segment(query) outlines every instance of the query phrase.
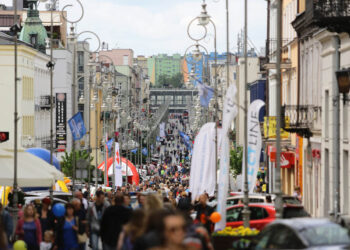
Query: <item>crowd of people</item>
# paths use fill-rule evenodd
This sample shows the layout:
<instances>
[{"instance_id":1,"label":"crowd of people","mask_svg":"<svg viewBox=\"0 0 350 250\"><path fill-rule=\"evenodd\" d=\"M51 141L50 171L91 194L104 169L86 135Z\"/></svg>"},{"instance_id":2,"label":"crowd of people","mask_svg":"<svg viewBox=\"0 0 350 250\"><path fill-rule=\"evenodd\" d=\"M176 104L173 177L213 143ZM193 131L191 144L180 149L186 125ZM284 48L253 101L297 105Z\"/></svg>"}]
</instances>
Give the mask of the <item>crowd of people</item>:
<instances>
[{"instance_id":1,"label":"crowd of people","mask_svg":"<svg viewBox=\"0 0 350 250\"><path fill-rule=\"evenodd\" d=\"M141 249L213 249L209 235L213 228L210 218L213 208L208 205L208 194L203 194L193 203L191 194L188 190L188 186L180 184L161 183L152 185L145 184L140 186L140 191L133 193L131 185L106 192L100 187L93 197L87 196L80 191L76 191L71 201L65 204L65 213L61 216L55 215L55 207L47 196L39 203L34 202L26 205L20 210L14 236L12 237L11 223L5 220L10 218L6 210L1 211L0 244L0 249L6 249L11 242L23 242L26 248L21 249L37 250L62 249L66 250L95 249L107 250L112 249L124 250ZM132 201L132 197L137 198Z\"/></svg>"},{"instance_id":2,"label":"crowd of people","mask_svg":"<svg viewBox=\"0 0 350 250\"><path fill-rule=\"evenodd\" d=\"M74 192L73 198L64 206L64 214L58 216L55 212L55 206L48 197L43 199L40 203L34 202L26 205L19 211L17 223L13 231L12 219L8 212L0 207L1 218L0 222L4 231L0 231L0 249L8 249L4 246L13 243L18 244L22 242L27 249L34 250L41 249L46 250L51 249L78 250L87 248L108 250L113 249L125 250L138 249L212 249L209 235L213 228L210 216L214 209L208 205L208 194L203 194L193 202L189 188L189 163L190 149L184 143L178 131L190 131L181 115L171 115L166 126L166 136L158 140L157 149L160 161L148 164L145 170L148 178L143 179L139 185L129 185L107 190L100 187L91 194L88 188Z\"/></svg>"}]
</instances>

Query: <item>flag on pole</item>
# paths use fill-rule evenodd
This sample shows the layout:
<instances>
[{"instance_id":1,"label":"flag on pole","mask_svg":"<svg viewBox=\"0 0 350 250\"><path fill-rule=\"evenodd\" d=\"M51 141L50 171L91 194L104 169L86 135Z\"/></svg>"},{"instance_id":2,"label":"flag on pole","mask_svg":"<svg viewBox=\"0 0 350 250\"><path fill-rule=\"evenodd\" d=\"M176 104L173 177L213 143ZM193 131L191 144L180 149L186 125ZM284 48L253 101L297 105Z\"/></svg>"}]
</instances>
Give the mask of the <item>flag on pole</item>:
<instances>
[{"instance_id":1,"label":"flag on pole","mask_svg":"<svg viewBox=\"0 0 350 250\"><path fill-rule=\"evenodd\" d=\"M220 170L218 182L218 197L217 210L221 215L221 220L215 224L215 230L221 230L225 228L226 224L226 203L229 183L228 182L230 157L229 153L230 149L228 134L231 124L237 114L236 95L237 90L235 84L231 84L227 90L224 102L223 113L223 124L220 137L219 144L221 143L220 158Z\"/></svg>"},{"instance_id":2,"label":"flag on pole","mask_svg":"<svg viewBox=\"0 0 350 250\"><path fill-rule=\"evenodd\" d=\"M146 156L148 155L148 152L147 148L143 148L142 150L142 154Z\"/></svg>"},{"instance_id":3,"label":"flag on pole","mask_svg":"<svg viewBox=\"0 0 350 250\"><path fill-rule=\"evenodd\" d=\"M201 194L207 192L210 197L214 195L216 181L215 179L216 173L215 163L216 159L215 154L215 122L210 122L203 125L195 139L191 164L190 181L190 190L192 194L192 202Z\"/></svg>"},{"instance_id":4,"label":"flag on pole","mask_svg":"<svg viewBox=\"0 0 350 250\"><path fill-rule=\"evenodd\" d=\"M249 105L247 117L248 140L247 151L249 152L244 152L244 157L247 157L248 167L247 165L248 185L248 189L249 193L253 193L256 178L259 168L262 141L260 128L259 115L260 110L265 104L265 102L259 99L255 100ZM244 177L245 173L243 170L243 175ZM243 166L244 171L245 168Z\"/></svg>"},{"instance_id":5,"label":"flag on pole","mask_svg":"<svg viewBox=\"0 0 350 250\"><path fill-rule=\"evenodd\" d=\"M86 134L86 130L82 116L80 112L79 112L75 114L68 122L74 140L79 140Z\"/></svg>"},{"instance_id":6,"label":"flag on pole","mask_svg":"<svg viewBox=\"0 0 350 250\"><path fill-rule=\"evenodd\" d=\"M111 151L112 146L114 141L113 137L112 139L111 139L108 141L107 142L108 151Z\"/></svg>"},{"instance_id":7,"label":"flag on pole","mask_svg":"<svg viewBox=\"0 0 350 250\"><path fill-rule=\"evenodd\" d=\"M198 91L199 89L200 102L203 107L208 107L209 105L210 100L211 100L214 94L214 89L208 86L203 83L199 83L198 85L197 83Z\"/></svg>"}]
</instances>

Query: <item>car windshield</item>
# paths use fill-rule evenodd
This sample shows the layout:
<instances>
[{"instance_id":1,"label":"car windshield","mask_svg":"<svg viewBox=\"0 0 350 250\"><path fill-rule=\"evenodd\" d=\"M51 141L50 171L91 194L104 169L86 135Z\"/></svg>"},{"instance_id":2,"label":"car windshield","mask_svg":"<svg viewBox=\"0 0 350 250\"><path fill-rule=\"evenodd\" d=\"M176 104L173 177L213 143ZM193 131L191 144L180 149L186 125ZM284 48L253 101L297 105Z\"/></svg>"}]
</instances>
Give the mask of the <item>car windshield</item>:
<instances>
[{"instance_id":1,"label":"car windshield","mask_svg":"<svg viewBox=\"0 0 350 250\"><path fill-rule=\"evenodd\" d=\"M283 218L290 218L305 217L309 217L309 214L305 211L303 207L285 207L283 210Z\"/></svg>"},{"instance_id":2,"label":"car windshield","mask_svg":"<svg viewBox=\"0 0 350 250\"><path fill-rule=\"evenodd\" d=\"M330 245L345 245L350 244L350 238L348 234L348 230L345 229L338 225L334 224L326 224L324 225L323 225L312 227L307 228L300 233L307 239L307 240L311 246Z\"/></svg>"}]
</instances>

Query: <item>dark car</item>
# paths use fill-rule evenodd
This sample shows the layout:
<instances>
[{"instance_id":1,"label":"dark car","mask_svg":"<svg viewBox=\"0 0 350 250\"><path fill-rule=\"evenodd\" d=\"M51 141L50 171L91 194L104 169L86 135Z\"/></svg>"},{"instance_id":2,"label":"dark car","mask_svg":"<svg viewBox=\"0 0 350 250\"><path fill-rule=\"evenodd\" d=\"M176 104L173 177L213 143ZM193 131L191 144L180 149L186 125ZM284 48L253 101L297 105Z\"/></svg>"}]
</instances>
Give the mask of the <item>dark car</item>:
<instances>
[{"instance_id":1,"label":"dark car","mask_svg":"<svg viewBox=\"0 0 350 250\"><path fill-rule=\"evenodd\" d=\"M327 219L302 218L277 220L267 225L264 229L250 245L248 249L343 249L346 247L350 246L350 238L348 232L348 230L335 223L334 223Z\"/></svg>"}]
</instances>

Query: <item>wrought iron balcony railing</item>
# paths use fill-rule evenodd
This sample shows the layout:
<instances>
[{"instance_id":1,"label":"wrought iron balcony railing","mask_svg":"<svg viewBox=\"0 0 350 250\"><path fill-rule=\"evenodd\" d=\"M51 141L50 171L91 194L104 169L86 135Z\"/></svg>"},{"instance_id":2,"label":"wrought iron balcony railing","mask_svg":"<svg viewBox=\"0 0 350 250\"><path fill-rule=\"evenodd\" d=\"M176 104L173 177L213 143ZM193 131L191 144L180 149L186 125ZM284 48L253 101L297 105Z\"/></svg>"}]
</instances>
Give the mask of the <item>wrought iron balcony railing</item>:
<instances>
[{"instance_id":1,"label":"wrought iron balcony railing","mask_svg":"<svg viewBox=\"0 0 350 250\"><path fill-rule=\"evenodd\" d=\"M315 112L314 106L310 105L284 105L281 112L282 114L282 128L287 131L292 133L296 133L301 136L306 137L308 138L312 136L312 132L314 123L314 110ZM285 117L289 117L289 124L285 124Z\"/></svg>"},{"instance_id":2,"label":"wrought iron balcony railing","mask_svg":"<svg viewBox=\"0 0 350 250\"><path fill-rule=\"evenodd\" d=\"M350 0L308 0L309 4L313 4L314 17L317 25L320 27L324 27L333 32L339 32L337 33L345 32L350 33Z\"/></svg>"}]
</instances>

